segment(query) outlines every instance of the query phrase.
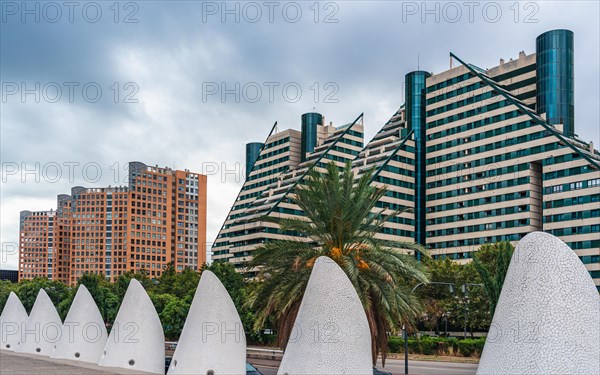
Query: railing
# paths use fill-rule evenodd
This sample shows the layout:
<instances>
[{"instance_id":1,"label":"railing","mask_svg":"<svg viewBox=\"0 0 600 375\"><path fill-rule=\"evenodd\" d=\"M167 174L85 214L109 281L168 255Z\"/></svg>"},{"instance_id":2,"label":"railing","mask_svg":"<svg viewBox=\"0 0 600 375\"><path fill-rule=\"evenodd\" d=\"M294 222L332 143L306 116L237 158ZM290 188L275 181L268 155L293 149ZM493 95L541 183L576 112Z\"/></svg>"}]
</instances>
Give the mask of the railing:
<instances>
[{"instance_id":1,"label":"railing","mask_svg":"<svg viewBox=\"0 0 600 375\"><path fill-rule=\"evenodd\" d=\"M277 360L281 360L283 356L283 350L266 348L257 348L247 347L247 358L264 359Z\"/></svg>"},{"instance_id":2,"label":"railing","mask_svg":"<svg viewBox=\"0 0 600 375\"><path fill-rule=\"evenodd\" d=\"M272 348L261 348L247 347L247 357L256 359L281 360L283 356L283 350ZM178 342L172 341L166 341L165 344L165 351L166 357L172 357L175 350L177 346Z\"/></svg>"}]
</instances>

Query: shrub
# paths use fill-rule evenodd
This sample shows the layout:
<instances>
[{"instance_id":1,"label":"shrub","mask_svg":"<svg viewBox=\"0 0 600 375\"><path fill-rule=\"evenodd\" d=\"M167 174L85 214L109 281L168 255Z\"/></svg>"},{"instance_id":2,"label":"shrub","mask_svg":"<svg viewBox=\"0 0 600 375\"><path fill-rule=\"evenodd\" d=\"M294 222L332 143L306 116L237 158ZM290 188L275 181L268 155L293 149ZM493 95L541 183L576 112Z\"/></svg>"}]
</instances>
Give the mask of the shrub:
<instances>
[{"instance_id":1,"label":"shrub","mask_svg":"<svg viewBox=\"0 0 600 375\"><path fill-rule=\"evenodd\" d=\"M396 337L390 337L388 340L388 347L390 352L393 353L399 353L403 352L404 341L402 338Z\"/></svg>"},{"instance_id":2,"label":"shrub","mask_svg":"<svg viewBox=\"0 0 600 375\"><path fill-rule=\"evenodd\" d=\"M452 349L455 354L458 350L458 345L459 339L453 337L447 339L449 345Z\"/></svg>"},{"instance_id":3,"label":"shrub","mask_svg":"<svg viewBox=\"0 0 600 375\"><path fill-rule=\"evenodd\" d=\"M484 337L480 339L466 339L458 341L458 351L462 356L468 357L476 355L477 356L481 354L485 341Z\"/></svg>"},{"instance_id":4,"label":"shrub","mask_svg":"<svg viewBox=\"0 0 600 375\"><path fill-rule=\"evenodd\" d=\"M437 345L440 341L439 342L439 338L434 338L427 336L423 336L419 341L420 354L431 355L436 354L437 349Z\"/></svg>"},{"instance_id":5,"label":"shrub","mask_svg":"<svg viewBox=\"0 0 600 375\"><path fill-rule=\"evenodd\" d=\"M420 338L408 338L408 347L409 353L429 355L455 355L459 354L466 357L473 356L479 356L484 348L485 338L469 339L460 340L456 338L443 338L424 336ZM390 353L404 353L404 340L400 337L393 336L388 339L388 347Z\"/></svg>"}]
</instances>

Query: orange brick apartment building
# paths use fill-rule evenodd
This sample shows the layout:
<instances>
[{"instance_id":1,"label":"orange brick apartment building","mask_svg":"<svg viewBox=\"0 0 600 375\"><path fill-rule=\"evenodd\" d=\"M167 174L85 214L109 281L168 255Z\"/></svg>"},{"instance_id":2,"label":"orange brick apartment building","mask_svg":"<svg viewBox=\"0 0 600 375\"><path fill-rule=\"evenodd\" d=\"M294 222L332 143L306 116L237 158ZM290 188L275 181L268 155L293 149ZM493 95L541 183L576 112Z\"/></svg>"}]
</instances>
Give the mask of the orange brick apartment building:
<instances>
[{"instance_id":1,"label":"orange brick apartment building","mask_svg":"<svg viewBox=\"0 0 600 375\"><path fill-rule=\"evenodd\" d=\"M60 194L57 198L57 210L32 212L23 210L20 215L20 237L19 276L21 280L41 276L73 284L85 273L101 274L112 280L127 271L146 270L151 279L160 276L166 265L172 263L177 271L189 268L196 270L206 262L206 176L196 173L149 166L139 162L130 162L129 167L129 185L122 187L86 188L78 186L71 189L71 195Z\"/></svg>"}]
</instances>

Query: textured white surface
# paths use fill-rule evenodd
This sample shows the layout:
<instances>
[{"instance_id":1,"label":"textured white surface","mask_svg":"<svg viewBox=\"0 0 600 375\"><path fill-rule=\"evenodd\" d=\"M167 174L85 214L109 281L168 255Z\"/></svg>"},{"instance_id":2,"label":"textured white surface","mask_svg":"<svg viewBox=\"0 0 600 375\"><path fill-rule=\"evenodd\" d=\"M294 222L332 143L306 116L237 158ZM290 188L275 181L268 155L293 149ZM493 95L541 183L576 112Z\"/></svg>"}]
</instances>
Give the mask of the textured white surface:
<instances>
[{"instance_id":1,"label":"textured white surface","mask_svg":"<svg viewBox=\"0 0 600 375\"><path fill-rule=\"evenodd\" d=\"M168 375L183 374L206 374L211 370L216 374L246 374L246 342L245 335L241 321L234 304L225 288L216 276L211 271L203 271L202 276L197 289L179 341L169 369Z\"/></svg>"},{"instance_id":2,"label":"textured white surface","mask_svg":"<svg viewBox=\"0 0 600 375\"><path fill-rule=\"evenodd\" d=\"M31 312L21 336L21 342L16 351L26 353L50 356L62 334L62 322L51 300L44 289L40 289L33 306Z\"/></svg>"},{"instance_id":3,"label":"textured white surface","mask_svg":"<svg viewBox=\"0 0 600 375\"><path fill-rule=\"evenodd\" d=\"M549 234L541 232L533 232L520 241L513 255L478 368L477 374L600 374L600 299L592 279L577 256L564 242Z\"/></svg>"},{"instance_id":4,"label":"textured white surface","mask_svg":"<svg viewBox=\"0 0 600 375\"><path fill-rule=\"evenodd\" d=\"M125 295L99 362L100 366L116 367L159 374L164 374L165 363L164 334L159 317L149 297L141 284L132 278Z\"/></svg>"},{"instance_id":5,"label":"textured white surface","mask_svg":"<svg viewBox=\"0 0 600 375\"><path fill-rule=\"evenodd\" d=\"M327 374L372 374L371 339L368 323L365 312L354 287L341 268L331 258L321 257L316 261L303 298L292 333L277 374L310 374L314 375Z\"/></svg>"},{"instance_id":6,"label":"textured white surface","mask_svg":"<svg viewBox=\"0 0 600 375\"><path fill-rule=\"evenodd\" d=\"M10 292L9 296L2 312L0 315L0 336L1 344L0 349L4 350L15 351L19 344L21 335L20 331L22 326L27 322L28 318L26 311L18 297L14 292Z\"/></svg>"},{"instance_id":7,"label":"textured white surface","mask_svg":"<svg viewBox=\"0 0 600 375\"><path fill-rule=\"evenodd\" d=\"M53 358L73 360L94 363L98 363L103 351L108 335L103 319L92 296L84 285L80 285L63 325L62 336L51 356Z\"/></svg>"}]
</instances>

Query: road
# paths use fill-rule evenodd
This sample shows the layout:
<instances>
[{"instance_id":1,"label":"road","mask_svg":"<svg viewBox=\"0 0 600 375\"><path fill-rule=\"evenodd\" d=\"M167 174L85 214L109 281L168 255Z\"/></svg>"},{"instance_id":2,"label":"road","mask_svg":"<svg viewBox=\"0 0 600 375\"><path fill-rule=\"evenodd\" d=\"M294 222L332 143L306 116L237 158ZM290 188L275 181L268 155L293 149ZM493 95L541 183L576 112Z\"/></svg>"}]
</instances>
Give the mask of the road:
<instances>
[{"instance_id":1,"label":"road","mask_svg":"<svg viewBox=\"0 0 600 375\"><path fill-rule=\"evenodd\" d=\"M477 368L477 364L463 363L440 362L428 361L415 361L409 360L409 375L471 375L476 373ZM257 360L248 360L253 364L265 375L277 375L278 361ZM395 375L404 375L404 361L396 359L387 359L385 368L378 367L381 370L389 372Z\"/></svg>"},{"instance_id":2,"label":"road","mask_svg":"<svg viewBox=\"0 0 600 375\"><path fill-rule=\"evenodd\" d=\"M100 367L94 364L52 359L47 357L9 352L0 350L0 374L5 375L83 375L142 374L139 372L122 369ZM409 361L409 374L414 375L468 375L475 374L477 365L471 364L425 361ZM260 359L248 359L265 375L276 375L279 361ZM395 375L404 375L404 360L388 359L384 370Z\"/></svg>"}]
</instances>

